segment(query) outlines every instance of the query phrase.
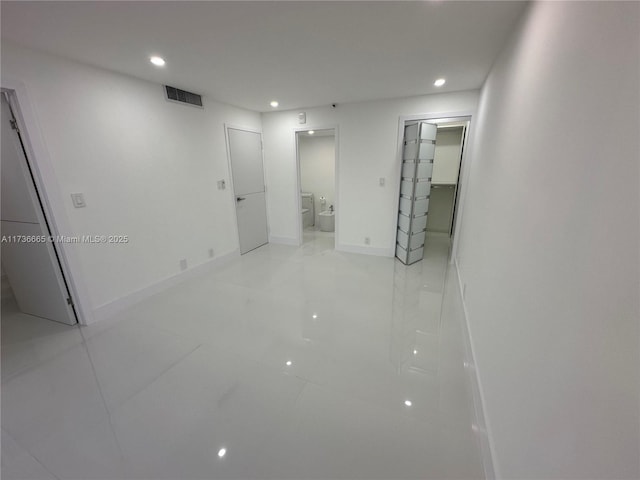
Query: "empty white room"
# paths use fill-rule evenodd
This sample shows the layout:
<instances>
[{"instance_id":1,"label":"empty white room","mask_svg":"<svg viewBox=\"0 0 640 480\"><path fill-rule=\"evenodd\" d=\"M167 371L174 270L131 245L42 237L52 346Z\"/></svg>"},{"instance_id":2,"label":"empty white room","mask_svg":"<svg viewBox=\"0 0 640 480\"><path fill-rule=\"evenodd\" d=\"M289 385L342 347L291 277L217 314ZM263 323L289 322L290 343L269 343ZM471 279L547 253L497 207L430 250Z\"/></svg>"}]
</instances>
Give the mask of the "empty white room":
<instances>
[{"instance_id":1,"label":"empty white room","mask_svg":"<svg viewBox=\"0 0 640 480\"><path fill-rule=\"evenodd\" d=\"M399 479L640 479L640 3L608 1L310 1L1 1L1 374L1 478L10 480Z\"/></svg>"}]
</instances>

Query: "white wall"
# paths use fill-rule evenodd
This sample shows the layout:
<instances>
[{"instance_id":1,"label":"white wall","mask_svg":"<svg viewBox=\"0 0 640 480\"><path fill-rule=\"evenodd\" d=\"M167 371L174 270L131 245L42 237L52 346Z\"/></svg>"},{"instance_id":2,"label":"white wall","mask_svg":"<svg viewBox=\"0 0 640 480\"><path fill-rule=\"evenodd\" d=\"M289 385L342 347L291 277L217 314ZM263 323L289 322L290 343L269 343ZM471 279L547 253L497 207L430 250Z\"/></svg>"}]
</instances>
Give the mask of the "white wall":
<instances>
[{"instance_id":1,"label":"white wall","mask_svg":"<svg viewBox=\"0 0 640 480\"><path fill-rule=\"evenodd\" d=\"M333 135L329 136L315 136L299 135L298 148L299 148L301 187L303 192L309 192L314 194L315 206L315 225L319 225L318 215L323 208L320 202L320 196L326 197L326 204L323 209L329 209L330 205L334 205L335 199L335 138Z\"/></svg>"},{"instance_id":2,"label":"white wall","mask_svg":"<svg viewBox=\"0 0 640 480\"><path fill-rule=\"evenodd\" d=\"M434 161L432 177L432 183L457 184L460 165L460 160L462 136L462 128L446 128L444 129L438 129L436 136L436 145L434 155Z\"/></svg>"},{"instance_id":3,"label":"white wall","mask_svg":"<svg viewBox=\"0 0 640 480\"><path fill-rule=\"evenodd\" d=\"M180 259L187 258L190 267L208 261L208 248L213 248L218 256L238 249L235 227L235 212L231 189L216 190L216 180L229 178L224 131L224 122L259 129L262 123L259 114L204 99L204 109L169 102L164 99L162 86L19 47L2 41L2 76L24 82L34 108L65 204L63 212L53 212L68 217L71 228L67 235L127 234L131 241L125 245L74 245L81 263L92 304L97 308L178 273ZM69 194L73 192L84 192L87 208L74 209Z\"/></svg>"},{"instance_id":4,"label":"white wall","mask_svg":"<svg viewBox=\"0 0 640 480\"><path fill-rule=\"evenodd\" d=\"M479 92L471 91L389 100L339 105L335 109L328 107L267 113L262 115L263 122L264 150L272 237L294 241L298 238L297 186L295 140L295 129L315 129L337 127L338 178L337 207L337 249L348 249L384 255L393 255L397 214L399 175L399 163L397 159L399 116L435 113L449 113L475 110ZM307 125L298 125L298 111L307 111ZM383 188L378 184L381 177L387 181ZM371 245L365 245L363 237L370 237Z\"/></svg>"},{"instance_id":5,"label":"white wall","mask_svg":"<svg viewBox=\"0 0 640 480\"><path fill-rule=\"evenodd\" d=\"M640 7L637 3L583 2L543 2L533 3L491 71L481 94L477 124L458 261L466 291L466 306L498 474L502 478L640 478L639 409L639 203Z\"/></svg>"}]
</instances>

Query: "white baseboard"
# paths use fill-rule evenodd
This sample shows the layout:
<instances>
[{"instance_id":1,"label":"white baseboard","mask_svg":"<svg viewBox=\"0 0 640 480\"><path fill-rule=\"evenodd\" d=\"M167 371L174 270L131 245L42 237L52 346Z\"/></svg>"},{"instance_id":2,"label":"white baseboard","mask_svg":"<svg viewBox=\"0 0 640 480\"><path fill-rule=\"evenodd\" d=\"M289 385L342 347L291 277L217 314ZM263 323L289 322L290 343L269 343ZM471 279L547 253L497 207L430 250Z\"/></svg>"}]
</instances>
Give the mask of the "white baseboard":
<instances>
[{"instance_id":1,"label":"white baseboard","mask_svg":"<svg viewBox=\"0 0 640 480\"><path fill-rule=\"evenodd\" d=\"M299 246L299 241L295 238L289 237L285 237L269 236L269 243L279 244L286 245L295 246Z\"/></svg>"},{"instance_id":2,"label":"white baseboard","mask_svg":"<svg viewBox=\"0 0 640 480\"><path fill-rule=\"evenodd\" d=\"M495 460L492 438L487 423L487 417L484 405L484 398L480 376L475 359L475 351L470 331L469 320L469 315L466 304L465 298L463 297L464 285L461 275L457 258L454 260L455 270L458 281L459 293L463 308L464 316L463 329L465 364L466 375L472 393L473 407L473 414L474 428L479 440L485 476L486 480L495 480L497 477L497 463Z\"/></svg>"},{"instance_id":3,"label":"white baseboard","mask_svg":"<svg viewBox=\"0 0 640 480\"><path fill-rule=\"evenodd\" d=\"M94 322L109 318L117 313L169 288L185 281L203 274L213 269L217 268L240 256L238 249L234 251L218 256L186 270L165 278L132 293L118 298L114 300L101 305L94 309Z\"/></svg>"},{"instance_id":4,"label":"white baseboard","mask_svg":"<svg viewBox=\"0 0 640 480\"><path fill-rule=\"evenodd\" d=\"M336 245L336 250L349 253L353 253L369 255L387 257L393 257L395 253L394 249L374 247L358 245L342 244Z\"/></svg>"}]
</instances>

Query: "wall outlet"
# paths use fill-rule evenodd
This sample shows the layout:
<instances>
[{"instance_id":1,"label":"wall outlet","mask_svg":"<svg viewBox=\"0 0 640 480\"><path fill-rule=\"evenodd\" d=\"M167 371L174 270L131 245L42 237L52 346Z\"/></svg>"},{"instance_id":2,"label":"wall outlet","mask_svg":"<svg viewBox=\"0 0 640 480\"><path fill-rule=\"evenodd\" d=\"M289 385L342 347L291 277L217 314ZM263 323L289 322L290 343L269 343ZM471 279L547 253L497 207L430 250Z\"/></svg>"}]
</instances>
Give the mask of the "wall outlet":
<instances>
[{"instance_id":1,"label":"wall outlet","mask_svg":"<svg viewBox=\"0 0 640 480\"><path fill-rule=\"evenodd\" d=\"M364 243L367 245L370 245L370 237L365 237L364 239Z\"/></svg>"},{"instance_id":2,"label":"wall outlet","mask_svg":"<svg viewBox=\"0 0 640 480\"><path fill-rule=\"evenodd\" d=\"M214 257L214 249L212 248L211 247L208 251L209 257L212 258Z\"/></svg>"},{"instance_id":3,"label":"wall outlet","mask_svg":"<svg viewBox=\"0 0 640 480\"><path fill-rule=\"evenodd\" d=\"M385 179L384 177L380 177L379 180L379 184L382 188L385 184Z\"/></svg>"},{"instance_id":4,"label":"wall outlet","mask_svg":"<svg viewBox=\"0 0 640 480\"><path fill-rule=\"evenodd\" d=\"M187 269L187 260L185 259L181 259L180 262L180 269L183 271Z\"/></svg>"},{"instance_id":5,"label":"wall outlet","mask_svg":"<svg viewBox=\"0 0 640 480\"><path fill-rule=\"evenodd\" d=\"M81 193L73 193L71 194L73 205L76 208L82 208L86 207L86 205L83 194Z\"/></svg>"},{"instance_id":6,"label":"wall outlet","mask_svg":"<svg viewBox=\"0 0 640 480\"><path fill-rule=\"evenodd\" d=\"M226 184L225 180L221 180L217 181L217 186L219 190L223 190L226 189Z\"/></svg>"}]
</instances>

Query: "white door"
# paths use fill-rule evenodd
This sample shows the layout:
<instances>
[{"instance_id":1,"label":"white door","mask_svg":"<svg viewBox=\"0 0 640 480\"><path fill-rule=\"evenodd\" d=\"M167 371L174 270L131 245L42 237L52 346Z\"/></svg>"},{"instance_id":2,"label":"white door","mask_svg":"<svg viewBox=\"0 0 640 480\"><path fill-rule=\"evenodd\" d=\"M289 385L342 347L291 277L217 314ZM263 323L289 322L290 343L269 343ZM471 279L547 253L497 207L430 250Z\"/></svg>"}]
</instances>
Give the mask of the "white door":
<instances>
[{"instance_id":1,"label":"white door","mask_svg":"<svg viewBox=\"0 0 640 480\"><path fill-rule=\"evenodd\" d=\"M235 198L240 248L240 253L243 254L268 243L267 221L261 134L232 128L228 129L229 146Z\"/></svg>"},{"instance_id":2,"label":"white door","mask_svg":"<svg viewBox=\"0 0 640 480\"><path fill-rule=\"evenodd\" d=\"M18 131L13 128L15 120L4 94L1 98L1 214L1 231L2 239L1 252L2 266L7 275L19 308L21 312L72 325L77 322L68 291L53 244L49 240L49 231L24 153Z\"/></svg>"}]
</instances>

